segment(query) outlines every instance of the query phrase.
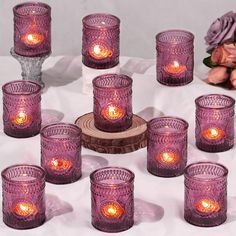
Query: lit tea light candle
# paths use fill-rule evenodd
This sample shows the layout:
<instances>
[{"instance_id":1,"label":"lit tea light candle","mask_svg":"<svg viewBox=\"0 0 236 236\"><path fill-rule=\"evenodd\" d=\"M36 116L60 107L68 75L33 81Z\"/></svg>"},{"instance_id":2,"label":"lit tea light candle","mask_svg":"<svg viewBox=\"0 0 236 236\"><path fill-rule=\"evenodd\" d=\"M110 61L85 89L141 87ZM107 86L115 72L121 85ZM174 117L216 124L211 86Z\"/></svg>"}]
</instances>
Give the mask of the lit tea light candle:
<instances>
[{"instance_id":1,"label":"lit tea light candle","mask_svg":"<svg viewBox=\"0 0 236 236\"><path fill-rule=\"evenodd\" d=\"M11 118L12 123L18 125L27 125L31 124L33 120L32 117L33 116L26 115L24 111L20 111L17 115Z\"/></svg>"},{"instance_id":2,"label":"lit tea light candle","mask_svg":"<svg viewBox=\"0 0 236 236\"><path fill-rule=\"evenodd\" d=\"M170 64L164 67L164 69L167 73L174 74L179 74L184 73L187 69L185 65L181 65L177 62L179 61L174 61L173 64Z\"/></svg>"},{"instance_id":3,"label":"lit tea light candle","mask_svg":"<svg viewBox=\"0 0 236 236\"><path fill-rule=\"evenodd\" d=\"M100 59L104 59L110 57L112 57L113 54L111 50L109 50L105 47L101 45L94 45L90 51L89 52L92 57L99 60Z\"/></svg>"},{"instance_id":4,"label":"lit tea light candle","mask_svg":"<svg viewBox=\"0 0 236 236\"><path fill-rule=\"evenodd\" d=\"M217 212L221 209L220 204L216 201L211 199L205 198L200 200L195 204L195 207L199 212L204 213L212 213Z\"/></svg>"},{"instance_id":5,"label":"lit tea light candle","mask_svg":"<svg viewBox=\"0 0 236 236\"><path fill-rule=\"evenodd\" d=\"M103 206L102 205L101 211L104 216L108 218L118 218L122 215L124 214L125 210L117 203L109 203L107 204Z\"/></svg>"},{"instance_id":6,"label":"lit tea light candle","mask_svg":"<svg viewBox=\"0 0 236 236\"><path fill-rule=\"evenodd\" d=\"M122 119L125 115L125 111L123 109L116 105L112 104L110 105L107 106L107 107L103 109L101 113L102 113L102 116L106 119L111 120L115 120Z\"/></svg>"},{"instance_id":7,"label":"lit tea light candle","mask_svg":"<svg viewBox=\"0 0 236 236\"><path fill-rule=\"evenodd\" d=\"M73 166L71 161L63 159L53 159L49 162L49 166L51 170L60 172L63 171L67 171L73 167L71 166Z\"/></svg>"},{"instance_id":8,"label":"lit tea light candle","mask_svg":"<svg viewBox=\"0 0 236 236\"><path fill-rule=\"evenodd\" d=\"M215 140L223 138L225 136L225 132L222 129L214 127L212 128L207 129L202 132L202 136L206 139L211 140Z\"/></svg>"},{"instance_id":9,"label":"lit tea light candle","mask_svg":"<svg viewBox=\"0 0 236 236\"><path fill-rule=\"evenodd\" d=\"M13 211L14 211L14 213L20 216L26 217L30 216L35 215L38 211L36 206L28 202L21 202L16 204Z\"/></svg>"},{"instance_id":10,"label":"lit tea light candle","mask_svg":"<svg viewBox=\"0 0 236 236\"><path fill-rule=\"evenodd\" d=\"M179 161L179 157L175 152L169 151L171 152L162 152L159 156L158 154L157 160L160 162L164 164L171 165L175 164Z\"/></svg>"},{"instance_id":11,"label":"lit tea light candle","mask_svg":"<svg viewBox=\"0 0 236 236\"><path fill-rule=\"evenodd\" d=\"M21 39L26 45L31 46L37 46L37 45L42 43L44 40L44 35L36 33L31 33L33 34L29 34L23 35Z\"/></svg>"}]
</instances>

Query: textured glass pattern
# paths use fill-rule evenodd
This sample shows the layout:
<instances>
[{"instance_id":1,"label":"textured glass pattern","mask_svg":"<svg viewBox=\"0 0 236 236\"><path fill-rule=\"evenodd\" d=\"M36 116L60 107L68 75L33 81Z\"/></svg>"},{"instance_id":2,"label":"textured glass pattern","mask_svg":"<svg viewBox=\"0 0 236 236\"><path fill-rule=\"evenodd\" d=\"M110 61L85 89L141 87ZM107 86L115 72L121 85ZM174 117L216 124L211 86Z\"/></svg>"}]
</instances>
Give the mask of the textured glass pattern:
<instances>
[{"instance_id":1,"label":"textured glass pattern","mask_svg":"<svg viewBox=\"0 0 236 236\"><path fill-rule=\"evenodd\" d=\"M41 130L41 166L45 169L46 173L46 181L57 184L62 184L74 182L78 180L81 176L81 138L82 132L80 128L72 124L59 123L46 126Z\"/></svg>"},{"instance_id":2,"label":"textured glass pattern","mask_svg":"<svg viewBox=\"0 0 236 236\"><path fill-rule=\"evenodd\" d=\"M37 166L29 165L15 165L9 167L2 171L2 187L3 205L2 203L3 211L3 220L5 224L13 228L20 229L24 229L33 228L38 226L42 224L45 220L45 195L44 191L45 185L45 173L43 169Z\"/></svg>"},{"instance_id":3,"label":"textured glass pattern","mask_svg":"<svg viewBox=\"0 0 236 236\"><path fill-rule=\"evenodd\" d=\"M93 108L95 127L101 130L109 132L117 132L125 130L129 128L132 124L132 119L133 115L132 110L132 79L126 75L110 74L107 74L96 77L93 81L94 104Z\"/></svg>"},{"instance_id":4,"label":"textured glass pattern","mask_svg":"<svg viewBox=\"0 0 236 236\"><path fill-rule=\"evenodd\" d=\"M173 117L158 117L160 118L155 118L148 122L147 154L147 168L149 172L155 175L165 177L172 177L182 175L187 162L187 139L188 123L181 119Z\"/></svg>"},{"instance_id":5,"label":"textured glass pattern","mask_svg":"<svg viewBox=\"0 0 236 236\"><path fill-rule=\"evenodd\" d=\"M109 232L117 232L126 230L133 226L134 205L133 196L134 184L133 186L134 178L134 174L130 170L122 168L114 167L106 167L95 171L90 175L91 187L91 199L92 221L92 225L96 228L102 231Z\"/></svg>"},{"instance_id":6,"label":"textured glass pattern","mask_svg":"<svg viewBox=\"0 0 236 236\"><path fill-rule=\"evenodd\" d=\"M119 28L120 24L120 20L115 16L107 14L92 14L84 17L82 21L83 25L82 52L82 60L85 65L92 68L99 69L107 69L116 66L119 62L119 35L120 31Z\"/></svg>"},{"instance_id":7,"label":"textured glass pattern","mask_svg":"<svg viewBox=\"0 0 236 236\"><path fill-rule=\"evenodd\" d=\"M221 224L226 221L227 205L227 177L228 171L225 167L221 165L216 163L206 162L200 162L189 165L185 170L184 177L185 175L185 194L184 213L184 217L186 221L194 225L205 227L216 226Z\"/></svg>"},{"instance_id":8,"label":"textured glass pattern","mask_svg":"<svg viewBox=\"0 0 236 236\"><path fill-rule=\"evenodd\" d=\"M17 5L13 8L14 18L14 49L15 53L23 56L30 57L42 56L51 53L51 8L47 4L38 2L28 2Z\"/></svg>"},{"instance_id":9,"label":"textured glass pattern","mask_svg":"<svg viewBox=\"0 0 236 236\"><path fill-rule=\"evenodd\" d=\"M157 34L156 39L156 45L157 59L156 63L157 81L165 85L172 86L179 86L184 85L190 83L193 79L194 55L193 47L194 35L191 33L186 31L180 30L169 30Z\"/></svg>"},{"instance_id":10,"label":"textured glass pattern","mask_svg":"<svg viewBox=\"0 0 236 236\"><path fill-rule=\"evenodd\" d=\"M232 98L225 95L215 94L211 94L207 95L201 96L195 100L196 108L196 125L195 129L196 145L201 150L209 152L220 152L225 151L233 147L234 143L234 108L235 100Z\"/></svg>"},{"instance_id":11,"label":"textured glass pattern","mask_svg":"<svg viewBox=\"0 0 236 236\"><path fill-rule=\"evenodd\" d=\"M41 87L39 84L32 82L19 80L21 81L14 81L7 83L2 87L3 95L3 116L4 132L8 135L13 137L22 138L30 137L35 135L39 133L41 126Z\"/></svg>"}]
</instances>

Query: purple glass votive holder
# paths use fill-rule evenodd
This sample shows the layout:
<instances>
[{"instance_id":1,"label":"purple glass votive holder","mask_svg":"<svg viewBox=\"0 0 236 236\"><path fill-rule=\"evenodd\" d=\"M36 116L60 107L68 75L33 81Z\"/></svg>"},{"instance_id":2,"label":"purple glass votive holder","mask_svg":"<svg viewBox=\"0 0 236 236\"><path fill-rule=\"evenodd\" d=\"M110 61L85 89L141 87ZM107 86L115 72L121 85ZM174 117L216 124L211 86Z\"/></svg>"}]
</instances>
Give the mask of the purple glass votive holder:
<instances>
[{"instance_id":1,"label":"purple glass votive holder","mask_svg":"<svg viewBox=\"0 0 236 236\"><path fill-rule=\"evenodd\" d=\"M41 86L38 84L30 81L22 80L14 81L7 83L2 87L3 95L3 117L4 131L7 135L18 138L24 138L33 136L39 133L41 126Z\"/></svg>"},{"instance_id":2,"label":"purple glass votive holder","mask_svg":"<svg viewBox=\"0 0 236 236\"><path fill-rule=\"evenodd\" d=\"M134 200L133 196L134 184L133 186L134 178L134 173L129 170L124 168L114 167L107 167L96 170L90 174L91 188L91 201L92 221L92 225L96 228L102 231L107 232L118 232L126 230L133 226L134 220L133 218L134 214Z\"/></svg>"},{"instance_id":3,"label":"purple glass votive holder","mask_svg":"<svg viewBox=\"0 0 236 236\"><path fill-rule=\"evenodd\" d=\"M105 74L95 78L93 81L94 107L93 105L94 120L95 128L108 132L120 132L125 130L129 128L132 124L133 113L132 112L132 79L126 75L110 74Z\"/></svg>"},{"instance_id":4,"label":"purple glass votive holder","mask_svg":"<svg viewBox=\"0 0 236 236\"><path fill-rule=\"evenodd\" d=\"M190 165L186 167L184 175L185 177L185 195L184 212L184 216L185 220L191 224L204 227L210 227L219 225L226 221L227 215L227 178L228 172L227 168L222 165L216 163L206 162L199 162Z\"/></svg>"},{"instance_id":5,"label":"purple glass votive holder","mask_svg":"<svg viewBox=\"0 0 236 236\"><path fill-rule=\"evenodd\" d=\"M147 145L147 170L152 174L163 177L174 177L183 174L187 161L187 139L188 123L184 120L179 118L173 117L158 117L160 118L155 118L148 122L147 126L148 130Z\"/></svg>"},{"instance_id":6,"label":"purple glass votive holder","mask_svg":"<svg viewBox=\"0 0 236 236\"><path fill-rule=\"evenodd\" d=\"M26 2L21 4L17 5L13 8L14 18L14 50L16 54L23 56L30 57L34 57L46 55L51 52L51 10L50 6L44 3L38 2Z\"/></svg>"},{"instance_id":7,"label":"purple glass votive holder","mask_svg":"<svg viewBox=\"0 0 236 236\"><path fill-rule=\"evenodd\" d=\"M83 64L91 68L98 69L107 69L111 68L115 66L119 63L119 36L120 30L119 28L120 24L120 20L115 16L109 14L105 14L99 13L101 14L92 14L84 17L82 21L83 25L82 52L82 58Z\"/></svg>"},{"instance_id":8,"label":"purple glass votive holder","mask_svg":"<svg viewBox=\"0 0 236 236\"><path fill-rule=\"evenodd\" d=\"M199 149L208 152L222 152L228 150L233 147L234 143L234 108L235 100L229 96L217 94L210 94L208 95L200 96L195 100L196 108L196 125L195 129L196 145Z\"/></svg>"},{"instance_id":9,"label":"purple glass votive holder","mask_svg":"<svg viewBox=\"0 0 236 236\"><path fill-rule=\"evenodd\" d=\"M36 227L41 225L45 220L45 195L44 191L45 187L45 173L43 169L37 166L31 165L23 164L21 165L14 165L7 168L2 171L2 190L3 202L2 206L3 210L3 219L4 223L10 227L17 229L27 229Z\"/></svg>"},{"instance_id":10,"label":"purple glass votive holder","mask_svg":"<svg viewBox=\"0 0 236 236\"><path fill-rule=\"evenodd\" d=\"M156 64L157 80L159 83L169 86L181 86L190 83L193 79L194 55L193 47L194 35L188 31L180 30L169 30L160 33L156 35L156 42L157 60Z\"/></svg>"},{"instance_id":11,"label":"purple glass votive holder","mask_svg":"<svg viewBox=\"0 0 236 236\"><path fill-rule=\"evenodd\" d=\"M81 176L81 139L82 132L80 128L75 125L71 124L61 123L53 124L44 127L41 131L41 166L45 169L46 173L46 181L57 184L62 184L71 183L77 181Z\"/></svg>"}]
</instances>

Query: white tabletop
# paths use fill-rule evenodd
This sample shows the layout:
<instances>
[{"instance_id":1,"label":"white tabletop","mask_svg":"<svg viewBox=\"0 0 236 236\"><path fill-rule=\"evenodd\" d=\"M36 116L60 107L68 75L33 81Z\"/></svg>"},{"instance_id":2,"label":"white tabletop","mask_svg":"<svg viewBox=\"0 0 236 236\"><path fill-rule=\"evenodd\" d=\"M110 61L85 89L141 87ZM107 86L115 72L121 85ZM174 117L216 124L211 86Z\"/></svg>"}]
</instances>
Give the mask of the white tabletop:
<instances>
[{"instance_id":1,"label":"white tabletop","mask_svg":"<svg viewBox=\"0 0 236 236\"><path fill-rule=\"evenodd\" d=\"M55 236L102 235L107 234L94 229L90 222L90 190L89 173L98 168L110 165L115 166L121 166L131 169L135 174L135 223L133 228L115 235L156 236L183 236L191 234L191 236L209 236L235 235L236 221L236 152L235 148L223 153L206 153L196 149L194 136L195 122L195 98L201 95L209 93L222 93L236 98L236 92L209 85L200 79L206 70L202 65L196 66L196 71L200 71L192 83L181 87L169 87L161 85L156 81L155 60L146 60L135 58L122 58L121 63L122 72L129 74L133 79L133 112L148 120L161 115L171 115L181 117L189 122L188 163L204 160L216 161L225 165L229 168L228 185L228 218L226 222L218 227L208 228L203 228L190 225L183 218L184 184L183 176L172 178L161 178L149 174L146 169L146 147L135 152L126 154L102 154L83 148L82 153L82 166L83 176L79 181L66 185L60 185L46 184L47 221L40 227L29 230L15 230L8 227L2 222L2 213L0 208L0 236L10 236L14 235L25 236L31 235L38 236L50 235ZM81 63L81 57L60 56L62 57L51 57L43 63L43 79L46 85L42 97L42 104L43 124L61 121L74 123L77 117L92 111L93 100L92 95L82 94ZM24 139L18 139L9 137L3 133L3 124L1 119L0 124L0 170L12 164L23 163L40 164L40 136ZM0 82L1 86L8 81L20 79L21 68L18 62L11 57L0 57ZM0 103L0 114L2 117L2 103Z\"/></svg>"}]
</instances>

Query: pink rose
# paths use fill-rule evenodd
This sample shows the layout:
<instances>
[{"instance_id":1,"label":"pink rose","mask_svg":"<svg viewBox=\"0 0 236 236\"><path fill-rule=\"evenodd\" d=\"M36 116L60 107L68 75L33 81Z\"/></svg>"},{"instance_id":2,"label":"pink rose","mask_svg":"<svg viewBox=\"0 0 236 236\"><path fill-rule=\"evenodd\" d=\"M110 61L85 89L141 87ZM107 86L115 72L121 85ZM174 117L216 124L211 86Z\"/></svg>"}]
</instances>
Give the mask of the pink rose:
<instances>
[{"instance_id":1,"label":"pink rose","mask_svg":"<svg viewBox=\"0 0 236 236\"><path fill-rule=\"evenodd\" d=\"M221 65L232 68L236 68L236 45L232 43L230 44L224 44L217 47L213 50L211 57L211 59L215 64L220 65Z\"/></svg>"},{"instance_id":2,"label":"pink rose","mask_svg":"<svg viewBox=\"0 0 236 236\"><path fill-rule=\"evenodd\" d=\"M205 38L206 44L210 46L207 48L207 52L208 51L216 47L221 44L226 43L224 42L230 43L234 42L236 39L236 13L235 13L231 11L227 13L219 18L215 21L213 23L210 27Z\"/></svg>"},{"instance_id":3,"label":"pink rose","mask_svg":"<svg viewBox=\"0 0 236 236\"><path fill-rule=\"evenodd\" d=\"M219 66L212 68L208 73L208 82L213 84L217 84L222 83L226 81L228 79L229 75L227 72L227 68L226 67Z\"/></svg>"}]
</instances>

